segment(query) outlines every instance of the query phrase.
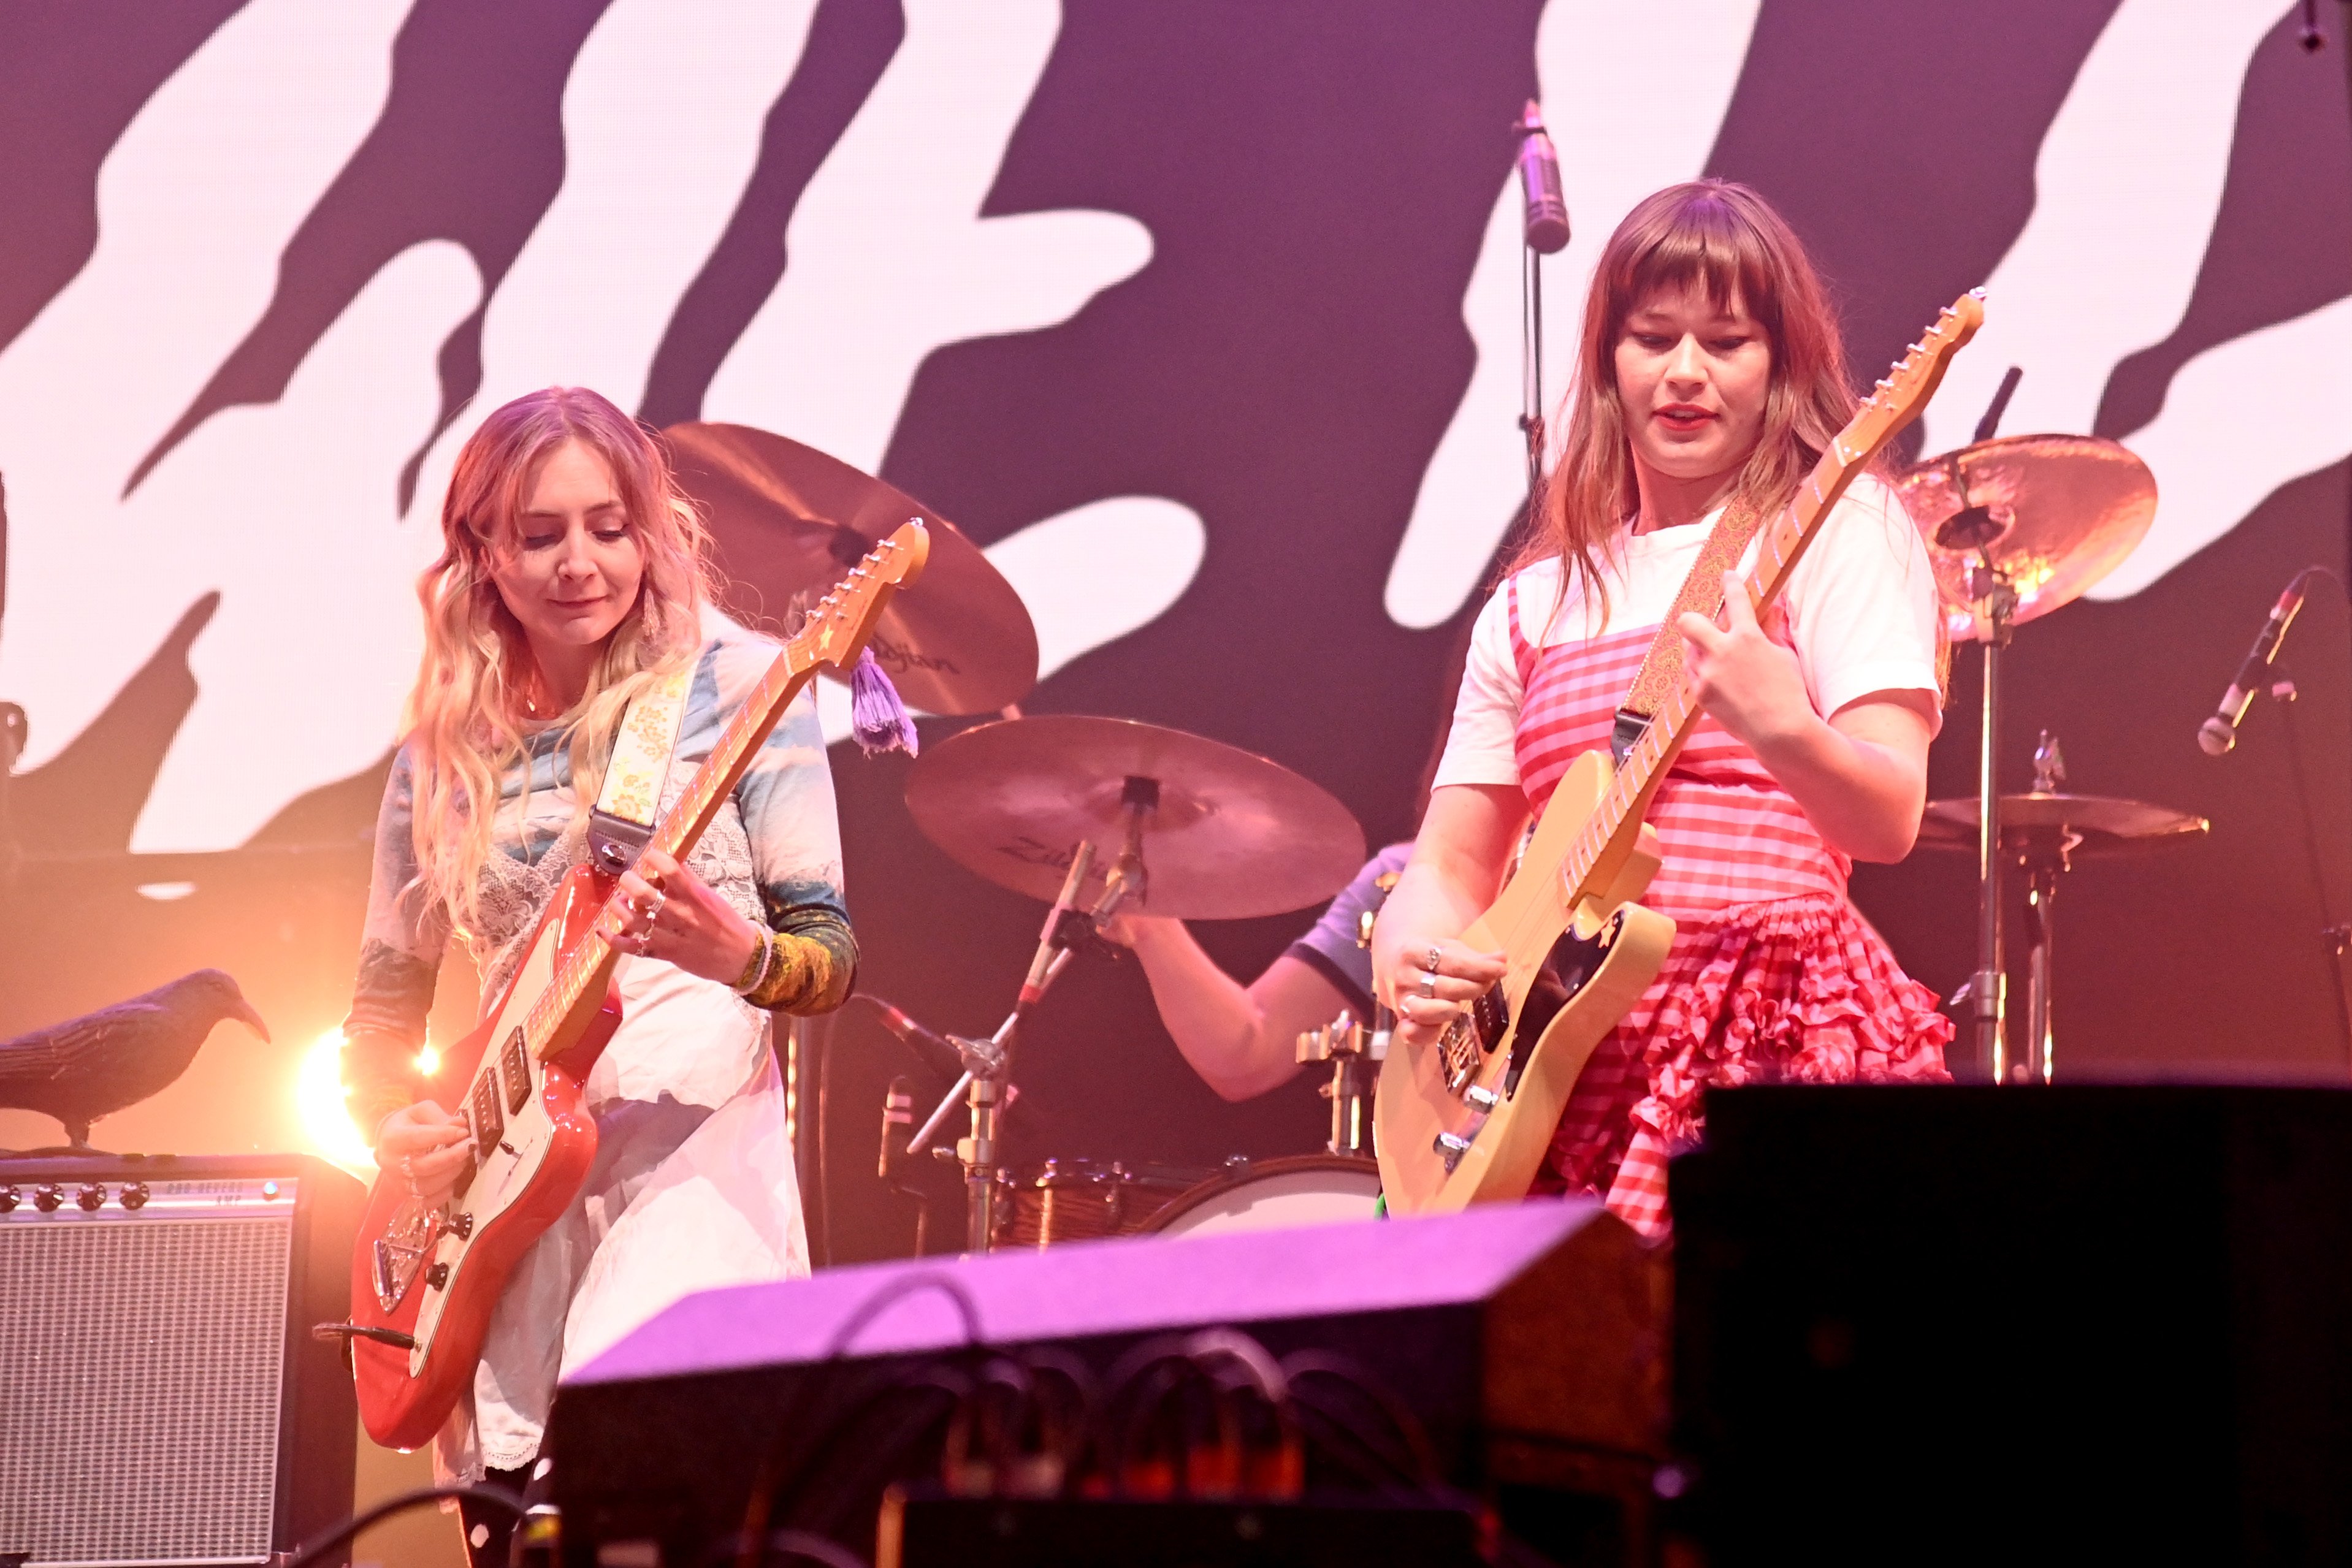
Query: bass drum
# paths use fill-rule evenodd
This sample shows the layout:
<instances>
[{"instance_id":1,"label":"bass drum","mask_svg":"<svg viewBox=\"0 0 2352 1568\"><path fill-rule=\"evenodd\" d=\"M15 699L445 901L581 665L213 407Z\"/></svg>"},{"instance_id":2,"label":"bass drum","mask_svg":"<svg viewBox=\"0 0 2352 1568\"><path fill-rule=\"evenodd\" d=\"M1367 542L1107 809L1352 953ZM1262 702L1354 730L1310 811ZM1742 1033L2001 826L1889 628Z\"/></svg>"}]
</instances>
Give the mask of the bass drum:
<instances>
[{"instance_id":1,"label":"bass drum","mask_svg":"<svg viewBox=\"0 0 2352 1568\"><path fill-rule=\"evenodd\" d=\"M1178 1237L1217 1235L1240 1231L1301 1227L1374 1218L1381 1188L1377 1162L1366 1157L1321 1154L1236 1164L1225 1172L1199 1184L1171 1201L1140 1228L1142 1233Z\"/></svg>"}]
</instances>

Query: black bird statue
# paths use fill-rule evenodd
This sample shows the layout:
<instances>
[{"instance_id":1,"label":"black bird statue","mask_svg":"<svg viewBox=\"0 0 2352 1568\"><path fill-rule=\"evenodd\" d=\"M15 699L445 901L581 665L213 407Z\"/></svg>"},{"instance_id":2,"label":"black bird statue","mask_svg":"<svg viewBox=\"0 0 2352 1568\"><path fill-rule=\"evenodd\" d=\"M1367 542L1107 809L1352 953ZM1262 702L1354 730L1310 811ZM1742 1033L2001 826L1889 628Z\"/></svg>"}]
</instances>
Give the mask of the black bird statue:
<instances>
[{"instance_id":1,"label":"black bird statue","mask_svg":"<svg viewBox=\"0 0 2352 1568\"><path fill-rule=\"evenodd\" d=\"M139 996L0 1043L0 1108L32 1110L59 1119L72 1145L86 1146L90 1123L160 1092L183 1073L216 1024L236 1018L267 1042L270 1037L262 1018L247 1004L232 976L208 967L191 973Z\"/></svg>"}]
</instances>

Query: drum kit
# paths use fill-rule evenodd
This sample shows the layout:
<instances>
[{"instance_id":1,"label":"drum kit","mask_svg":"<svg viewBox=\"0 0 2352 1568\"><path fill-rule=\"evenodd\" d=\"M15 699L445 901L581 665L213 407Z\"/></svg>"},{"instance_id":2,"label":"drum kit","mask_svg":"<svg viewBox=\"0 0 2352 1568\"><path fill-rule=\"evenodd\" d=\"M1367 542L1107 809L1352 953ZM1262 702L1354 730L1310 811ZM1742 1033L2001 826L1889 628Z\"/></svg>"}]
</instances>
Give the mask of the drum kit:
<instances>
[{"instance_id":1,"label":"drum kit","mask_svg":"<svg viewBox=\"0 0 2352 1568\"><path fill-rule=\"evenodd\" d=\"M1332 1131L1323 1151L1202 1171L1106 1161L1054 1160L1017 1172L1003 1165L999 1134L1018 1032L1058 975L1118 912L1189 919L1242 919L1305 909L1339 892L1364 863L1365 837L1348 809L1323 789L1268 758L1205 737L1123 718L1019 713L1037 672L1037 641L1021 598L965 535L915 499L812 448L745 426L697 423L670 428L680 481L707 514L730 612L754 624L773 621L908 516L923 517L934 541L922 590L896 599L873 642L877 657L911 705L934 714L989 716L928 749L909 772L905 800L918 829L961 866L993 883L1051 905L1013 1013L988 1037L928 1036L961 1077L905 1146L961 1166L970 1250L1141 1232L1175 1236L1370 1216L1379 1186L1369 1144L1370 1102L1391 1019L1342 1016L1297 1040L1297 1061L1328 1068ZM2057 743L2044 734L2031 792L1997 791L2000 656L2016 626L2071 603L2127 556L2152 522L2156 490L2145 465L2116 443L2083 436L1992 437L2008 386L1968 447L1903 470L1894 482L1927 540L1952 641L1979 643L1985 661L1979 794L1927 806L1920 847L1979 853L1980 962L1960 996L1975 1015L1980 1069L2000 1082L2047 1082L2054 1068L2050 1005L2055 893L2075 861L2152 849L2204 834L2203 819L2133 800L2068 793ZM2032 923L2023 1051L2008 1048L2001 939L2004 873L2023 870ZM949 1147L943 1131L961 1110L969 1128Z\"/></svg>"}]
</instances>

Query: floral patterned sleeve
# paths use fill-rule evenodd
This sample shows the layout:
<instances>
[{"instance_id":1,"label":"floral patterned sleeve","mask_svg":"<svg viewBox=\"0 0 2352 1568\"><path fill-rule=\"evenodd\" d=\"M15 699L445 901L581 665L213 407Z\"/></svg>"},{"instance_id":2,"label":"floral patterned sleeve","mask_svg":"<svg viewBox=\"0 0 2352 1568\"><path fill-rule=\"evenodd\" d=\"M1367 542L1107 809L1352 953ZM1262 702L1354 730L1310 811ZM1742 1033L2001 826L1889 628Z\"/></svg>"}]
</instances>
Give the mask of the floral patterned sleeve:
<instances>
[{"instance_id":1,"label":"floral patterned sleeve","mask_svg":"<svg viewBox=\"0 0 2352 1568\"><path fill-rule=\"evenodd\" d=\"M385 1115L414 1102L423 1092L414 1061L423 1043L441 956L449 936L446 922L410 885L416 874L410 821L412 788L408 756L404 747L393 762L378 819L369 898L352 1009L343 1025L342 1078L350 1089L353 1122L370 1137Z\"/></svg>"}]
</instances>

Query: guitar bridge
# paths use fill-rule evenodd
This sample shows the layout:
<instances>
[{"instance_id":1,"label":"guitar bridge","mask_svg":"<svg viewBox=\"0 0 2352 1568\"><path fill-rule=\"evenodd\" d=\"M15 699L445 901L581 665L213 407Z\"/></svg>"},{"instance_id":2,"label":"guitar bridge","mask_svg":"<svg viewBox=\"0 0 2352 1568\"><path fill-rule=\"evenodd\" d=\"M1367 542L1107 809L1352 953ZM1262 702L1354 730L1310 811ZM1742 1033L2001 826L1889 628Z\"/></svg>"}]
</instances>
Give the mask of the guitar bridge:
<instances>
[{"instance_id":1,"label":"guitar bridge","mask_svg":"<svg viewBox=\"0 0 2352 1568\"><path fill-rule=\"evenodd\" d=\"M396 1211L383 1232L373 1242L372 1251L372 1282L381 1308L388 1312L395 1309L415 1279L436 1239L440 1227L438 1213L412 1197Z\"/></svg>"}]
</instances>

